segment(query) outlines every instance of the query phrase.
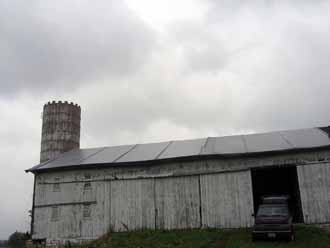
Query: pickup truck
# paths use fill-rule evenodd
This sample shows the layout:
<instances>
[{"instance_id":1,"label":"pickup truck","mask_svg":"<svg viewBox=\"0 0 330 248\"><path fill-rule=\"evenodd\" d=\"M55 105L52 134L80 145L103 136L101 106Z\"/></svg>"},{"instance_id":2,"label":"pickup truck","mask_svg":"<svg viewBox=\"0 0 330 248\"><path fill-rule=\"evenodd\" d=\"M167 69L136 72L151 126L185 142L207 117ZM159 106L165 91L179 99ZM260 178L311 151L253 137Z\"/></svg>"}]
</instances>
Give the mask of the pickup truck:
<instances>
[{"instance_id":1,"label":"pickup truck","mask_svg":"<svg viewBox=\"0 0 330 248\"><path fill-rule=\"evenodd\" d=\"M265 197L262 197L262 202L258 209L257 213L255 216L255 224L253 228L252 235L252 240L254 241L260 239L266 239L284 238L289 241L293 241L295 238L293 226L292 221L292 216L290 212L288 203L289 197L287 196L269 196Z\"/></svg>"}]
</instances>

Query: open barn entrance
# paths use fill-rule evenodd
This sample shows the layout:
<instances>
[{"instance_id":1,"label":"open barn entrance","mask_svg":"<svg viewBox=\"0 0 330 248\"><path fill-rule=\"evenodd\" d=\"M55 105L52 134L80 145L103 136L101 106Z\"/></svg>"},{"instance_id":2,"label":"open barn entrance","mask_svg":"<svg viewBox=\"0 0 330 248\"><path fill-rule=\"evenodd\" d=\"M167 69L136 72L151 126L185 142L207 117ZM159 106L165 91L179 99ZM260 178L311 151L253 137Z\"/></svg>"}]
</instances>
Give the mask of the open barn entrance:
<instances>
[{"instance_id":1,"label":"open barn entrance","mask_svg":"<svg viewBox=\"0 0 330 248\"><path fill-rule=\"evenodd\" d=\"M303 222L302 212L299 188L296 165L291 167L284 167L259 168L251 170L252 178L253 194L254 208L255 214L261 202L261 197L267 195L289 195L290 197L289 203L291 211L293 215L293 220L295 223L299 223Z\"/></svg>"}]
</instances>

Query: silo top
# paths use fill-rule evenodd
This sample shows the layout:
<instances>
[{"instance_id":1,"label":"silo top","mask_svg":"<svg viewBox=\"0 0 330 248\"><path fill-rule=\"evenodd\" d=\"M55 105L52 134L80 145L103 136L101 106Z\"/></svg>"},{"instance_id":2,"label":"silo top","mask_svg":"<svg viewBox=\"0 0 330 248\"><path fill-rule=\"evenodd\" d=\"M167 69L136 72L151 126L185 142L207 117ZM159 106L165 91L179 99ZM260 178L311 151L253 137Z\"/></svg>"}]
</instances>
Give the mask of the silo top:
<instances>
[{"instance_id":1,"label":"silo top","mask_svg":"<svg viewBox=\"0 0 330 248\"><path fill-rule=\"evenodd\" d=\"M66 152L80 147L80 128L81 110L80 106L71 102L54 101L48 103L44 105L43 112L42 134L41 141L41 146L40 161L43 162L57 157L64 152Z\"/></svg>"},{"instance_id":2,"label":"silo top","mask_svg":"<svg viewBox=\"0 0 330 248\"><path fill-rule=\"evenodd\" d=\"M76 104L72 103L74 102L70 102L70 103L66 101L64 102L60 101L56 102L57 101L53 101L45 104L43 109L45 114L45 112L52 114L60 112L75 112L80 115L79 116L80 118L81 108L78 104Z\"/></svg>"}]
</instances>

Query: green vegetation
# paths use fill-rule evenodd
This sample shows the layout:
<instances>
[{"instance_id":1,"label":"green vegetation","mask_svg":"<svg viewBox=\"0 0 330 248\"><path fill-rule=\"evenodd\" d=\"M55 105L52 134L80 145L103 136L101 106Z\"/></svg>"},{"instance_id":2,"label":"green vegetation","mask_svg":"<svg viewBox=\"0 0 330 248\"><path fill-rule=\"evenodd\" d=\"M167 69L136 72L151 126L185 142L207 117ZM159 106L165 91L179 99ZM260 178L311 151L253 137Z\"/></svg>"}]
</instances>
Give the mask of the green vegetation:
<instances>
[{"instance_id":1,"label":"green vegetation","mask_svg":"<svg viewBox=\"0 0 330 248\"><path fill-rule=\"evenodd\" d=\"M8 240L8 246L11 248L25 248L25 243L30 237L28 233L24 233L18 232L17 231L10 235L10 236Z\"/></svg>"},{"instance_id":2,"label":"green vegetation","mask_svg":"<svg viewBox=\"0 0 330 248\"><path fill-rule=\"evenodd\" d=\"M8 241L6 240L0 240L0 247L8 247Z\"/></svg>"},{"instance_id":3,"label":"green vegetation","mask_svg":"<svg viewBox=\"0 0 330 248\"><path fill-rule=\"evenodd\" d=\"M81 248L149 248L169 248L173 247L178 248L264 248L268 247L285 248L330 248L330 233L320 229L320 228L308 226L300 226L296 228L296 241L292 242L252 242L251 239L249 230L231 230L227 231L210 229L206 230L165 231L146 231L126 233L114 233L104 236L99 240L79 246Z\"/></svg>"}]
</instances>

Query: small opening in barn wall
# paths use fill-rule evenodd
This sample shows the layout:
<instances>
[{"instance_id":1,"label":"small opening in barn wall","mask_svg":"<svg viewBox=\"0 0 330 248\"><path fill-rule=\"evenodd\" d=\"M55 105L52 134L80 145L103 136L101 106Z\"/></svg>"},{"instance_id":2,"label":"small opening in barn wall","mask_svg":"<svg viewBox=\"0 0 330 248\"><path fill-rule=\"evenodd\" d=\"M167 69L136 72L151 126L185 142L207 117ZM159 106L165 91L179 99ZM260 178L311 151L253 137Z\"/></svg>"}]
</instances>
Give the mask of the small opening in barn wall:
<instances>
[{"instance_id":1,"label":"small opening in barn wall","mask_svg":"<svg viewBox=\"0 0 330 248\"><path fill-rule=\"evenodd\" d=\"M86 220L87 219L91 217L91 204L84 204L83 207L83 216Z\"/></svg>"},{"instance_id":2,"label":"small opening in barn wall","mask_svg":"<svg viewBox=\"0 0 330 248\"><path fill-rule=\"evenodd\" d=\"M60 216L60 210L58 206L53 206L55 207L52 207L51 217L51 221L58 221Z\"/></svg>"},{"instance_id":3,"label":"small opening in barn wall","mask_svg":"<svg viewBox=\"0 0 330 248\"><path fill-rule=\"evenodd\" d=\"M55 178L55 183L53 185L53 192L60 192L60 182L59 184L60 178Z\"/></svg>"},{"instance_id":4,"label":"small opening in barn wall","mask_svg":"<svg viewBox=\"0 0 330 248\"><path fill-rule=\"evenodd\" d=\"M91 175L89 173L85 173L84 176L85 180L88 180L84 183L83 190L84 192L89 191L92 189L92 186L90 181L89 180L91 179Z\"/></svg>"},{"instance_id":5,"label":"small opening in barn wall","mask_svg":"<svg viewBox=\"0 0 330 248\"><path fill-rule=\"evenodd\" d=\"M93 189L92 188L91 183L89 182L85 182L84 185L84 189L83 187L84 191L86 191Z\"/></svg>"},{"instance_id":6,"label":"small opening in barn wall","mask_svg":"<svg viewBox=\"0 0 330 248\"><path fill-rule=\"evenodd\" d=\"M260 168L253 169L251 172L252 174L253 198L254 202L254 208L255 214L261 202L261 197L265 195L289 195L290 197L289 205L293 215L293 221L296 223L302 223L303 219L299 187L296 166L292 166L288 167L282 167Z\"/></svg>"}]
</instances>

